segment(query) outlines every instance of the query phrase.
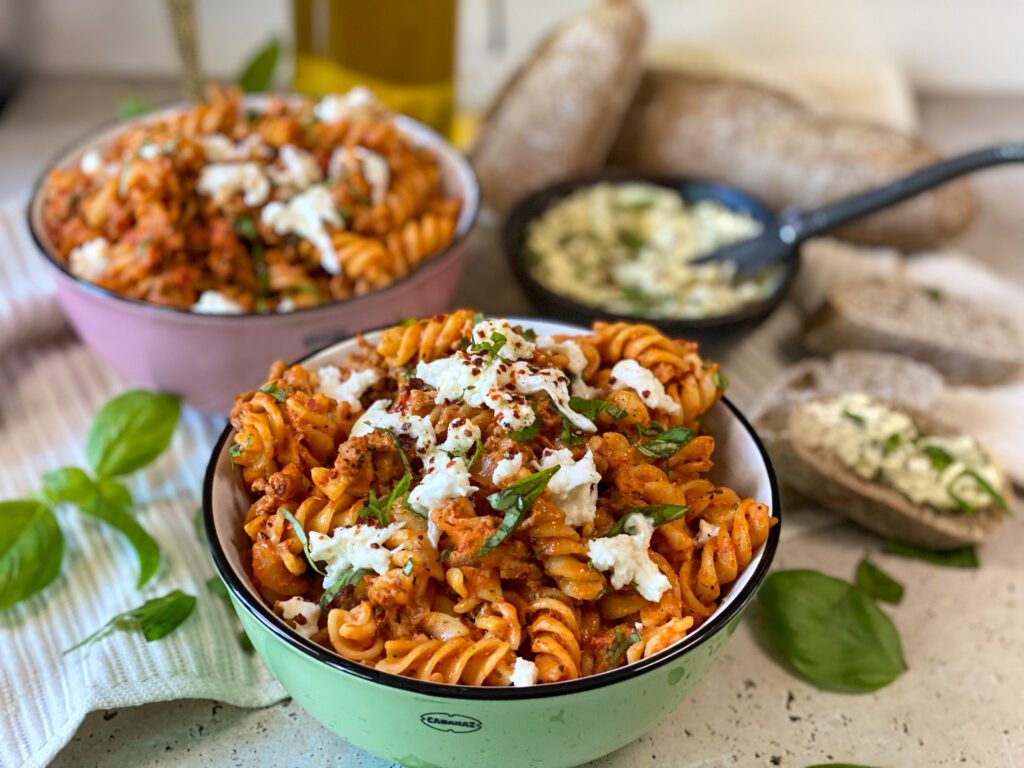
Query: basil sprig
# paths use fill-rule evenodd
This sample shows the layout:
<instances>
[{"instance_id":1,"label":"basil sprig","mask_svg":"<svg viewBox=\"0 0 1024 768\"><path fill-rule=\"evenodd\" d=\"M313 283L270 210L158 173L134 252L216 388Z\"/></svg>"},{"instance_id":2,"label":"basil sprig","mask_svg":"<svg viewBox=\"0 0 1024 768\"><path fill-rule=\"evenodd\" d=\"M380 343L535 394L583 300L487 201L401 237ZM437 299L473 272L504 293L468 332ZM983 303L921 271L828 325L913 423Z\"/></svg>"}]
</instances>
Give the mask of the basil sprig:
<instances>
[{"instance_id":1,"label":"basil sprig","mask_svg":"<svg viewBox=\"0 0 1024 768\"><path fill-rule=\"evenodd\" d=\"M901 602L904 592L903 586L868 559L864 557L857 566L855 583L863 591L877 600L895 605Z\"/></svg>"},{"instance_id":2,"label":"basil sprig","mask_svg":"<svg viewBox=\"0 0 1024 768\"><path fill-rule=\"evenodd\" d=\"M326 610L328 606L332 603L336 595L344 588L357 585L365 575L367 575L375 572L369 568L353 568L346 569L333 584L323 592L319 601L320 610Z\"/></svg>"},{"instance_id":3,"label":"basil sprig","mask_svg":"<svg viewBox=\"0 0 1024 768\"><path fill-rule=\"evenodd\" d=\"M258 391L264 393L268 394L275 400L280 403L285 403L287 397L288 391L287 389L278 386L277 381L271 381L261 386Z\"/></svg>"},{"instance_id":4,"label":"basil sprig","mask_svg":"<svg viewBox=\"0 0 1024 768\"><path fill-rule=\"evenodd\" d=\"M281 40L274 38L257 52L253 56L246 64L238 79L238 85L244 92L263 92L271 89L281 49Z\"/></svg>"},{"instance_id":5,"label":"basil sprig","mask_svg":"<svg viewBox=\"0 0 1024 768\"><path fill-rule=\"evenodd\" d=\"M278 510L284 518L289 522L297 538L300 543L305 557L312 570L322 576L325 575L324 571L315 563L311 554L307 535L302 525L287 508L282 507Z\"/></svg>"},{"instance_id":6,"label":"basil sprig","mask_svg":"<svg viewBox=\"0 0 1024 768\"><path fill-rule=\"evenodd\" d=\"M499 332L495 331L490 334L490 341L485 341L474 344L469 347L469 351L475 353L481 353L486 352L488 357L488 363L492 363L498 355L499 351L504 347L507 342L507 337Z\"/></svg>"},{"instance_id":7,"label":"basil sprig","mask_svg":"<svg viewBox=\"0 0 1024 768\"><path fill-rule=\"evenodd\" d=\"M569 403L571 409L576 412L593 421L602 413L607 412L613 419L622 419L627 415L627 411L623 409L613 405L602 399L587 399L576 397L571 397Z\"/></svg>"},{"instance_id":8,"label":"basil sprig","mask_svg":"<svg viewBox=\"0 0 1024 768\"><path fill-rule=\"evenodd\" d=\"M922 447L922 452L928 457L933 468L938 472L942 472L954 462L953 456L946 450L938 446L930 445L926 445Z\"/></svg>"},{"instance_id":9,"label":"basil sprig","mask_svg":"<svg viewBox=\"0 0 1024 768\"><path fill-rule=\"evenodd\" d=\"M988 481L975 471L970 469L965 469L954 480L950 488L950 495L957 504L965 511L976 512L976 510L954 494L952 487L960 477L966 476L974 480L981 490L989 496L997 507L1007 515L1012 515L1011 511L1003 495L996 490Z\"/></svg>"},{"instance_id":10,"label":"basil sprig","mask_svg":"<svg viewBox=\"0 0 1024 768\"><path fill-rule=\"evenodd\" d=\"M66 654L109 635L116 631L140 631L148 642L163 638L176 630L191 614L195 606L196 598L177 589L163 596L148 600L141 606L116 615L100 628L65 651Z\"/></svg>"},{"instance_id":11,"label":"basil sprig","mask_svg":"<svg viewBox=\"0 0 1024 768\"><path fill-rule=\"evenodd\" d=\"M854 585L811 570L785 570L770 574L757 594L766 613L768 630L779 652L798 674L822 689L844 692L867 692L876 690L890 683L906 670L901 641L895 626L869 595Z\"/></svg>"},{"instance_id":12,"label":"basil sprig","mask_svg":"<svg viewBox=\"0 0 1024 768\"><path fill-rule=\"evenodd\" d=\"M844 409L842 413L843 417L861 427L865 427L867 422L865 418L859 414L853 412L848 409Z\"/></svg>"},{"instance_id":13,"label":"basil sprig","mask_svg":"<svg viewBox=\"0 0 1024 768\"><path fill-rule=\"evenodd\" d=\"M628 635L620 628L616 627L613 634L613 640L608 649L608 662L610 666L614 666L619 662L630 646L642 639L639 630L634 627L633 631Z\"/></svg>"},{"instance_id":14,"label":"basil sprig","mask_svg":"<svg viewBox=\"0 0 1024 768\"><path fill-rule=\"evenodd\" d=\"M969 569L977 568L981 565L975 549L970 546L940 551L923 549L892 539L887 539L884 543L882 550L886 553L914 559L918 559L939 566Z\"/></svg>"},{"instance_id":15,"label":"basil sprig","mask_svg":"<svg viewBox=\"0 0 1024 768\"><path fill-rule=\"evenodd\" d=\"M512 431L508 433L508 437L519 442L529 442L535 439L538 435L540 423L539 420L536 420L527 427L521 430Z\"/></svg>"},{"instance_id":16,"label":"basil sprig","mask_svg":"<svg viewBox=\"0 0 1024 768\"><path fill-rule=\"evenodd\" d=\"M0 611L39 592L52 582L59 574L63 552L64 542L63 534L51 509L44 504L33 500L20 500L0 503Z\"/></svg>"},{"instance_id":17,"label":"basil sprig","mask_svg":"<svg viewBox=\"0 0 1024 768\"><path fill-rule=\"evenodd\" d=\"M635 447L637 451L646 456L654 458L667 458L672 456L691 441L698 434L695 430L685 427L675 427L658 434L646 442L638 443Z\"/></svg>"},{"instance_id":18,"label":"basil sprig","mask_svg":"<svg viewBox=\"0 0 1024 768\"><path fill-rule=\"evenodd\" d=\"M374 490L370 488L368 501L358 513L360 519L372 516L376 518L382 527L387 526L390 522L390 512L396 500L407 497L412 480L412 474L406 474L399 481L388 495L378 498Z\"/></svg>"},{"instance_id":19,"label":"basil sprig","mask_svg":"<svg viewBox=\"0 0 1024 768\"><path fill-rule=\"evenodd\" d=\"M664 524L684 517L689 508L682 505L663 504L638 507L627 510L615 523L603 537L610 537L624 534L626 524L629 518L635 515L642 515L649 518L655 528Z\"/></svg>"},{"instance_id":20,"label":"basil sprig","mask_svg":"<svg viewBox=\"0 0 1024 768\"><path fill-rule=\"evenodd\" d=\"M477 558L482 558L496 547L518 527L529 510L546 488L552 476L561 468L558 464L516 481L502 490L488 496L487 500L495 511L504 512L504 518L498 529L485 542L477 553Z\"/></svg>"}]
</instances>

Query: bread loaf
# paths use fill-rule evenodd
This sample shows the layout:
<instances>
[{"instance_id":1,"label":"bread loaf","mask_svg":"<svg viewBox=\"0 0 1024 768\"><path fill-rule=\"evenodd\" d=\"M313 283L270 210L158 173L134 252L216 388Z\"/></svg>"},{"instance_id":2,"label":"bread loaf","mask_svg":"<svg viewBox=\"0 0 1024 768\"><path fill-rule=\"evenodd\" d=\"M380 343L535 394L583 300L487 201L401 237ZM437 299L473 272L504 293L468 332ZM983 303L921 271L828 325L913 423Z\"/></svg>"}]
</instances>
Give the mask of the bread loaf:
<instances>
[{"instance_id":1,"label":"bread loaf","mask_svg":"<svg viewBox=\"0 0 1024 768\"><path fill-rule=\"evenodd\" d=\"M566 177L598 169L603 163L637 87L642 69L641 57L646 33L646 19L634 0L603 0L588 11L570 19L552 32L503 88L486 117L471 153L486 204L504 213L529 192Z\"/></svg>"},{"instance_id":2,"label":"bread loaf","mask_svg":"<svg viewBox=\"0 0 1024 768\"><path fill-rule=\"evenodd\" d=\"M880 185L939 159L936 153L920 140L880 126L818 115L790 98L766 88L736 80L725 80L649 69L645 74L612 153L612 162L649 171L724 182L741 188L777 210L792 206L807 210ZM858 242L913 250L931 247L963 230L975 216L976 202L968 183L960 179L842 228L837 235Z\"/></svg>"}]
</instances>

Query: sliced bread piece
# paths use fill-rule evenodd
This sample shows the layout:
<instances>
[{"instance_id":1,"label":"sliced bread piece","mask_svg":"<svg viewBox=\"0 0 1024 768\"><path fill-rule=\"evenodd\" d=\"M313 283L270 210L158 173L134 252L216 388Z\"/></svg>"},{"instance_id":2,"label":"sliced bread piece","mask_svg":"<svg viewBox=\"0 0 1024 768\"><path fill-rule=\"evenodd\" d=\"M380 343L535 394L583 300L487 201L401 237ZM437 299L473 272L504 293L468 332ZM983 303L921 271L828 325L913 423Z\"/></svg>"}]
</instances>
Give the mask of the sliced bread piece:
<instances>
[{"instance_id":1,"label":"sliced bread piece","mask_svg":"<svg viewBox=\"0 0 1024 768\"><path fill-rule=\"evenodd\" d=\"M1012 377L1024 363L1024 334L1017 320L1001 312L998 307L984 306L963 298L901 280L886 282L872 280L840 286L830 291L827 303L805 320L803 342L808 349L821 355L844 349L866 349L899 353L930 364L942 373L950 383L990 384Z\"/></svg>"},{"instance_id":2,"label":"sliced bread piece","mask_svg":"<svg viewBox=\"0 0 1024 768\"><path fill-rule=\"evenodd\" d=\"M885 537L897 539L919 547L940 550L975 544L992 535L1005 520L1006 514L993 503L973 514L951 513L915 504L897 490L862 478L850 470L835 453L823 449L813 437L820 428L808 405L816 400L809 400L794 407L789 414L785 438L775 443L772 454L773 464L783 481L827 508L843 513L859 524ZM900 406L900 410L908 414L922 433L955 436L959 431L921 412ZM998 491L1008 500L1012 499L1010 486L1007 481Z\"/></svg>"}]
</instances>

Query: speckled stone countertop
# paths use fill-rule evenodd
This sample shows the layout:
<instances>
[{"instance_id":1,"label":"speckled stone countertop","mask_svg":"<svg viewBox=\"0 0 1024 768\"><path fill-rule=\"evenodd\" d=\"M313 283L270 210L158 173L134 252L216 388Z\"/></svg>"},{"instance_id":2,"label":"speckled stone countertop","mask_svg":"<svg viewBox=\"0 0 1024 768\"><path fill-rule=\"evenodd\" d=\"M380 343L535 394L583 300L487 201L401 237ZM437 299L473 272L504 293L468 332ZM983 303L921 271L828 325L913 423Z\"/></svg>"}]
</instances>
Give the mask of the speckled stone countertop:
<instances>
[{"instance_id":1,"label":"speckled stone countertop","mask_svg":"<svg viewBox=\"0 0 1024 768\"><path fill-rule=\"evenodd\" d=\"M910 669L893 684L873 694L854 696L822 693L792 676L765 652L757 607L753 606L716 665L688 699L657 728L623 749L593 764L602 768L701 766L802 766L831 761L880 766L954 765L1024 767L1024 717L1020 714L1024 683L1024 618L1020 594L1024 589L1024 511L1018 501L1016 517L981 552L983 567L976 571L947 570L879 554L879 540L829 514L788 509L776 567L811 567L848 579L865 551L908 587L903 604L889 611L901 632ZM53 765L62 767L191 765L248 766L342 765L357 768L383 768L387 763L357 750L328 732L291 701L261 710L244 710L208 701L177 701L91 714ZM35 82L0 120L4 167L0 173L0 195L24 189L53 151L108 116L116 97L138 87L116 82ZM1024 220L1019 203L1024 197L1024 171L1010 168L992 171L976 178L984 209L976 226L956 245L1000 269L1010 279L1024 282ZM961 150L1020 134L1024 119L1024 99L934 97L921 100L923 132L942 149ZM485 230L479 235L456 302L501 314L530 312L507 270L492 235ZM155 100L173 97L173 89L164 84L145 88Z\"/></svg>"}]
</instances>

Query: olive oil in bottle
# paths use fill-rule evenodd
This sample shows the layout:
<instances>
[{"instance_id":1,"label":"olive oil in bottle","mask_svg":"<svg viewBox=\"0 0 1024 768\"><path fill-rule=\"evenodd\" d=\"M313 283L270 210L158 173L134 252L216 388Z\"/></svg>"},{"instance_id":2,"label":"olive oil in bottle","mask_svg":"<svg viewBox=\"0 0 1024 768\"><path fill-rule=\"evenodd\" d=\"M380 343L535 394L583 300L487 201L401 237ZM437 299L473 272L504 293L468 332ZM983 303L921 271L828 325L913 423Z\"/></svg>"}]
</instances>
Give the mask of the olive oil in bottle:
<instances>
[{"instance_id":1,"label":"olive oil in bottle","mask_svg":"<svg viewBox=\"0 0 1024 768\"><path fill-rule=\"evenodd\" d=\"M369 87L386 106L423 121L447 136L451 132L454 100L454 60L457 0L294 0L295 52L295 90L315 95L345 91L357 85Z\"/></svg>"}]
</instances>

